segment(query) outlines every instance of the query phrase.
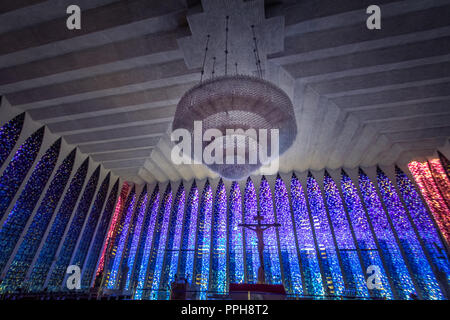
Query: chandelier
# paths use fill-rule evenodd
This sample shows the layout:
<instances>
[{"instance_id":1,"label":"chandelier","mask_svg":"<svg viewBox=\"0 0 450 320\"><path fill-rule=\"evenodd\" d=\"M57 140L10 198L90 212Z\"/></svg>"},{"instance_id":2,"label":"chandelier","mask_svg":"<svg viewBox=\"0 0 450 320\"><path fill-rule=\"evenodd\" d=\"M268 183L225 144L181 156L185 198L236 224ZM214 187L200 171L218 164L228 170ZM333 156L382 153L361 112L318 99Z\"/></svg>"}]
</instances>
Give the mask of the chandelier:
<instances>
[{"instance_id":1,"label":"chandelier","mask_svg":"<svg viewBox=\"0 0 450 320\"><path fill-rule=\"evenodd\" d=\"M237 63L235 63L236 71L233 75L228 74L228 30L229 16L226 16L225 47L225 64L224 75L215 77L215 69L216 57L213 57L212 71L209 79L203 80L210 36L208 35L205 48L200 82L184 94L178 103L171 130L184 129L190 133L191 137L192 151L200 133L201 138L209 131L213 130L222 134L210 139L201 139L202 150L215 150L223 160L210 162L204 160L203 154L194 153L191 157L194 161L202 163L222 177L231 180L239 180L247 177L257 170L275 160L291 146L297 134L296 120L292 103L287 94L274 84L264 79L253 24L251 27L253 34L255 63L257 76L253 75L242 75L237 73ZM195 127L196 122L201 124L200 132ZM263 149L265 157L261 157ZM239 152L239 147L245 147ZM276 131L276 135L271 134Z\"/></svg>"}]
</instances>

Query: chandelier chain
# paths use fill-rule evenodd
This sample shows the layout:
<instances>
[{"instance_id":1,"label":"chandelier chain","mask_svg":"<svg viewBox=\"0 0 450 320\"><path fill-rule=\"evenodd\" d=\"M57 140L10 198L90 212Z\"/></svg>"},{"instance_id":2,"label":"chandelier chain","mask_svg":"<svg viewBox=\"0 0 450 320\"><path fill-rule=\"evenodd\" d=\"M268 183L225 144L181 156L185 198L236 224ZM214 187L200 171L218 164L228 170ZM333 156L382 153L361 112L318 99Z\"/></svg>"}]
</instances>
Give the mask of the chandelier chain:
<instances>
[{"instance_id":1,"label":"chandelier chain","mask_svg":"<svg viewBox=\"0 0 450 320\"><path fill-rule=\"evenodd\" d=\"M202 83L203 77L205 70L205 65L206 59L208 48L209 41L210 37L209 33L207 36L207 39L205 49L202 65L201 74L200 83Z\"/></svg>"},{"instance_id":2,"label":"chandelier chain","mask_svg":"<svg viewBox=\"0 0 450 320\"><path fill-rule=\"evenodd\" d=\"M257 69L258 74L260 78L263 78L262 70L261 66L261 62L258 49L257 40L254 28L256 26L252 25L251 26L253 36L254 46L254 51L256 63Z\"/></svg>"},{"instance_id":3,"label":"chandelier chain","mask_svg":"<svg viewBox=\"0 0 450 320\"><path fill-rule=\"evenodd\" d=\"M225 71L225 75L227 75L227 67L228 49L228 41L229 23L229 17L227 14L226 18L226 22L225 37Z\"/></svg>"}]
</instances>

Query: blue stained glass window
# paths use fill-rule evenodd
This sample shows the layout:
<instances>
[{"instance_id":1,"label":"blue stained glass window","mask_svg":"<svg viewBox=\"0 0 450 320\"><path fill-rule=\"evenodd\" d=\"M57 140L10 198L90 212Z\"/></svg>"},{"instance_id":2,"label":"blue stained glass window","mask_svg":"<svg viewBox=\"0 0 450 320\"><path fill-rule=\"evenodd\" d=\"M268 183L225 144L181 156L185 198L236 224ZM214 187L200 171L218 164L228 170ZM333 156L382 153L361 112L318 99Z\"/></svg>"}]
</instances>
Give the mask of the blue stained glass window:
<instances>
[{"instance_id":1,"label":"blue stained glass window","mask_svg":"<svg viewBox=\"0 0 450 320\"><path fill-rule=\"evenodd\" d=\"M136 191L134 186L127 200L124 209L124 213L122 216L118 226L118 230L116 238L114 239L114 243L110 259L110 273L108 278L107 287L109 289L115 289L117 280L119 277L120 267L122 260L122 255L125 247L129 229L132 221L136 199Z\"/></svg>"},{"instance_id":2,"label":"blue stained glass window","mask_svg":"<svg viewBox=\"0 0 450 320\"><path fill-rule=\"evenodd\" d=\"M379 187L382 197L400 241L413 273L416 279L423 296L426 299L442 299L444 298L438 283L434 275L430 265L427 260L420 243L408 218L405 210L397 193L393 184L384 173L378 167L377 172L377 178Z\"/></svg>"},{"instance_id":3,"label":"blue stained glass window","mask_svg":"<svg viewBox=\"0 0 450 320\"><path fill-rule=\"evenodd\" d=\"M182 238L181 253L179 265L179 275L184 278L190 283L192 283L193 272L194 272L193 268L195 253L194 254L197 230L198 211L199 201L199 193L195 180L191 187L187 201L186 208L184 223L184 227L182 233Z\"/></svg>"},{"instance_id":4,"label":"blue stained glass window","mask_svg":"<svg viewBox=\"0 0 450 320\"><path fill-rule=\"evenodd\" d=\"M89 253L86 264L83 270L82 280L81 284L82 288L87 288L90 286L101 251L102 247L108 228L109 223L113 214L115 205L117 199L117 195L119 186L119 180L118 178L109 195L107 202L94 238L94 240Z\"/></svg>"},{"instance_id":5,"label":"blue stained glass window","mask_svg":"<svg viewBox=\"0 0 450 320\"><path fill-rule=\"evenodd\" d=\"M137 251L142 229L144 217L145 216L148 199L147 186L145 185L143 190L139 198L136 208L134 227L131 233L130 229L129 242L128 240L129 245L128 256L126 260L128 270L127 277L125 285L125 289L128 290L130 287L131 277L133 272L135 261ZM124 279L120 280L124 282Z\"/></svg>"},{"instance_id":6,"label":"blue stained glass window","mask_svg":"<svg viewBox=\"0 0 450 320\"><path fill-rule=\"evenodd\" d=\"M0 151L0 169L4 162L7 158L14 147L20 135L23 125L25 117L25 113L22 113L11 120L0 128L0 142L1 146Z\"/></svg>"},{"instance_id":7,"label":"blue stained glass window","mask_svg":"<svg viewBox=\"0 0 450 320\"><path fill-rule=\"evenodd\" d=\"M211 267L209 289L212 293L223 294L227 292L227 242L227 205L226 188L221 178L216 191L214 201L212 223L211 250Z\"/></svg>"},{"instance_id":8,"label":"blue stained glass window","mask_svg":"<svg viewBox=\"0 0 450 320\"><path fill-rule=\"evenodd\" d=\"M60 166L55 174L43 199L25 235L2 283L1 287L7 290L13 290L21 285L36 253L40 243L49 224L51 218L61 197L65 187L69 179L74 163L76 152L75 148L66 158Z\"/></svg>"},{"instance_id":9,"label":"blue stained glass window","mask_svg":"<svg viewBox=\"0 0 450 320\"><path fill-rule=\"evenodd\" d=\"M28 281L31 291L37 291L41 290L50 267L55 257L55 255L71 215L81 191L87 172L89 163L87 158L79 168L76 173L71 182L53 222L51 226L42 248L39 252L37 260L34 265Z\"/></svg>"},{"instance_id":10,"label":"blue stained glass window","mask_svg":"<svg viewBox=\"0 0 450 320\"><path fill-rule=\"evenodd\" d=\"M140 242L136 260L136 272L135 272L137 284L136 285L135 299L141 299L143 295L144 291L142 290L147 284L147 275L149 259L152 248L153 241L153 237L159 205L159 201L160 197L159 192L159 187L160 186L156 185L149 202L148 209L146 215L142 232L142 238Z\"/></svg>"},{"instance_id":11,"label":"blue stained glass window","mask_svg":"<svg viewBox=\"0 0 450 320\"><path fill-rule=\"evenodd\" d=\"M361 264L359 259L354 240L352 236L350 227L337 185L328 173L329 172L325 171L324 184L325 199L327 204L331 222L339 252L342 264L342 267L346 277L347 289L346 295L364 297L368 297L368 290Z\"/></svg>"},{"instance_id":12,"label":"blue stained glass window","mask_svg":"<svg viewBox=\"0 0 450 320\"><path fill-rule=\"evenodd\" d=\"M44 126L34 133L20 146L4 171L2 176L0 178L0 221L5 213L28 172L31 167L32 166L41 146L44 134Z\"/></svg>"},{"instance_id":13,"label":"blue stained glass window","mask_svg":"<svg viewBox=\"0 0 450 320\"><path fill-rule=\"evenodd\" d=\"M153 246L148 267L148 275L149 287L152 289L146 294L151 294L145 296L156 300L160 284L161 273L165 249L172 201L172 194L170 182L165 191L156 221L154 233Z\"/></svg>"},{"instance_id":14,"label":"blue stained glass window","mask_svg":"<svg viewBox=\"0 0 450 320\"><path fill-rule=\"evenodd\" d=\"M417 228L419 234L431 259L442 279L441 281L450 281L450 266L445 247L440 238L438 232L431 219L424 204L421 199L419 194L405 173L396 166L396 179L399 189L413 221Z\"/></svg>"},{"instance_id":15,"label":"blue stained glass window","mask_svg":"<svg viewBox=\"0 0 450 320\"><path fill-rule=\"evenodd\" d=\"M31 174L13 208L8 215L0 230L0 245L2 249L0 252L0 272L4 268L18 241L35 207L44 188L48 181L57 161L61 144L61 139L58 139L46 152L39 161Z\"/></svg>"},{"instance_id":16,"label":"blue stained glass window","mask_svg":"<svg viewBox=\"0 0 450 320\"><path fill-rule=\"evenodd\" d=\"M245 238L246 264L246 273L248 278L248 282L253 284L257 282L258 276L258 270L260 263L259 261L257 236L255 232L246 228L244 229ZM253 224L255 222L254 218L257 214L257 202L256 191L252 180L248 177L246 184L244 195L244 219L245 223Z\"/></svg>"},{"instance_id":17,"label":"blue stained glass window","mask_svg":"<svg viewBox=\"0 0 450 320\"><path fill-rule=\"evenodd\" d=\"M301 276L301 272L299 263L293 223L292 218L292 213L290 208L288 192L284 183L280 176L278 176L275 185L275 198L276 218L277 222L281 225L278 229L280 242L281 256L284 274L284 282L286 291L290 294L299 295L303 293L302 281Z\"/></svg>"},{"instance_id":18,"label":"blue stained glass window","mask_svg":"<svg viewBox=\"0 0 450 320\"><path fill-rule=\"evenodd\" d=\"M207 179L201 198L198 227L195 263L195 270L194 287L197 288L200 293L198 298L202 300L206 299L209 281L210 261L211 228L212 212L212 208L213 204L212 199L212 189Z\"/></svg>"},{"instance_id":19,"label":"blue stained glass window","mask_svg":"<svg viewBox=\"0 0 450 320\"><path fill-rule=\"evenodd\" d=\"M82 229L95 192L98 181L100 172L100 164L90 178L86 186L70 225L54 267L51 272L48 284L48 288L51 290L59 290L65 277L67 268L70 263L70 260L75 249L76 244Z\"/></svg>"},{"instance_id":20,"label":"blue stained glass window","mask_svg":"<svg viewBox=\"0 0 450 320\"><path fill-rule=\"evenodd\" d=\"M291 192L293 213L300 257L303 269L303 275L305 279L305 295L317 296L324 295L325 291L324 291L321 272L316 249L315 247L313 231L308 211L308 208L304 192L301 184L295 174L293 174L291 182Z\"/></svg>"},{"instance_id":21,"label":"blue stained glass window","mask_svg":"<svg viewBox=\"0 0 450 320\"><path fill-rule=\"evenodd\" d=\"M279 256L278 252L277 233L276 228L269 228L264 233L264 267L266 283L271 284L281 284L282 282ZM261 215L264 217L263 224L270 224L275 223L275 218L272 199L272 196L269 184L264 176L263 176L261 181L259 193L259 200Z\"/></svg>"},{"instance_id":22,"label":"blue stained glass window","mask_svg":"<svg viewBox=\"0 0 450 320\"><path fill-rule=\"evenodd\" d=\"M368 267L372 265L379 267L380 273L381 288L377 289L369 290L371 295L377 297L385 297L388 299L393 299L393 297L388 278L378 251L376 242L372 233L369 222L365 214L363 205L358 193L357 189L348 175L342 170L341 184L344 200L350 219L361 254L364 265L364 269L366 272Z\"/></svg>"},{"instance_id":23,"label":"blue stained glass window","mask_svg":"<svg viewBox=\"0 0 450 320\"><path fill-rule=\"evenodd\" d=\"M330 295L342 295L344 292L344 282L337 255L336 249L334 245L330 227L327 216L325 207L320 188L317 182L310 172L307 179L307 191L313 223L319 249L319 258L322 266L323 274L327 286L326 293Z\"/></svg>"},{"instance_id":24,"label":"blue stained glass window","mask_svg":"<svg viewBox=\"0 0 450 320\"><path fill-rule=\"evenodd\" d=\"M228 229L228 235L229 241L228 245L229 257L229 278L230 283L244 283L244 251L243 234L244 230L239 225L243 222L243 217L241 193L239 185L237 182L233 182L231 188L228 201L229 205L228 212L228 218L229 222Z\"/></svg>"},{"instance_id":25,"label":"blue stained glass window","mask_svg":"<svg viewBox=\"0 0 450 320\"><path fill-rule=\"evenodd\" d=\"M101 214L108 190L110 179L110 173L108 173L102 183L100 187L93 205L77 249L71 263L72 265L76 265L83 269L84 262L88 253L89 247L98 221Z\"/></svg>"},{"instance_id":26,"label":"blue stained glass window","mask_svg":"<svg viewBox=\"0 0 450 320\"><path fill-rule=\"evenodd\" d=\"M170 291L170 284L174 281L175 275L177 271L180 246L181 234L183 224L185 201L185 191L182 182L178 189L174 202L170 219L168 234L168 239L166 247L166 251L164 261L164 266L161 277L160 294L159 299L168 299Z\"/></svg>"},{"instance_id":27,"label":"blue stained glass window","mask_svg":"<svg viewBox=\"0 0 450 320\"><path fill-rule=\"evenodd\" d=\"M375 187L366 174L361 170L359 170L359 184L362 195L377 238L386 263L394 284L397 295L400 299L409 299L409 294L416 292L410 275L405 264L386 215L379 198Z\"/></svg>"}]
</instances>

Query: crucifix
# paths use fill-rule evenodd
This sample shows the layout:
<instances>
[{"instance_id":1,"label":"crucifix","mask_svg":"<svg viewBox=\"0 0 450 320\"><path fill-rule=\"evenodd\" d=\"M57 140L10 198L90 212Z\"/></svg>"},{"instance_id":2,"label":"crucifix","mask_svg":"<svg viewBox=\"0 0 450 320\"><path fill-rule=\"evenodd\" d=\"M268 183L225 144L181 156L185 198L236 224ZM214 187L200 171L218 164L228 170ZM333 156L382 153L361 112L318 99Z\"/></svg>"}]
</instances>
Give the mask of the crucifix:
<instances>
[{"instance_id":1,"label":"crucifix","mask_svg":"<svg viewBox=\"0 0 450 320\"><path fill-rule=\"evenodd\" d=\"M263 260L264 242L263 235L264 231L272 227L278 227L282 226L278 223L267 224L263 224L262 221L264 218L260 213L260 211L258 211L256 216L253 217L256 223L252 224L240 224L237 226L243 227L256 232L257 238L258 250L260 265L258 269L258 277L257 284L264 284L265 282L264 259Z\"/></svg>"}]
</instances>

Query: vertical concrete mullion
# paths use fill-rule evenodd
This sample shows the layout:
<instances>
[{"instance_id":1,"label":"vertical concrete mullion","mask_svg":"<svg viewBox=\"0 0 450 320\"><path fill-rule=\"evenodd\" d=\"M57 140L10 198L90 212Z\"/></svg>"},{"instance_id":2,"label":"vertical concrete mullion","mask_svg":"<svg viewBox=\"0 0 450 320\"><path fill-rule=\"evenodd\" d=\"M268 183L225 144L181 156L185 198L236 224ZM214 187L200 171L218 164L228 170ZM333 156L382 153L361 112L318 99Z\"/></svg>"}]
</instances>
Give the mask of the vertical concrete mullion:
<instances>
[{"instance_id":1,"label":"vertical concrete mullion","mask_svg":"<svg viewBox=\"0 0 450 320\"><path fill-rule=\"evenodd\" d=\"M79 247L81 239L82 239L86 226L97 196L103 181L103 180L106 176L108 172L107 171L103 174L102 175L102 171L100 171L99 178L91 203L88 210L86 214L85 220L78 236L76 244L70 258L69 262L70 264L73 260L75 255ZM62 289L63 288L65 283L68 276L68 274L65 274L62 285ZM104 208L107 199L106 198L101 209L99 210L103 211L103 206ZM92 242L93 238L92 238L90 243ZM88 254L85 256L88 257ZM111 186L111 182L110 180L110 184ZM97 221L98 225L99 221Z\"/></svg>"},{"instance_id":2,"label":"vertical concrete mullion","mask_svg":"<svg viewBox=\"0 0 450 320\"><path fill-rule=\"evenodd\" d=\"M170 227L172 223L176 223L177 216L176 215L172 217L172 210L173 212L175 206L176 196L178 192L178 190L182 182L178 182L180 183L172 183L171 190L172 188L172 200L170 204L169 217L166 240L164 246L165 254L164 252L160 278L163 279L164 270L166 266L167 262L167 256L168 250L167 252L169 242L170 234L169 235L170 229ZM164 291L164 285L165 285L162 280L161 282L160 280L158 296L163 289ZM166 284L169 285L169 291L170 289L170 283ZM183 222L184 220L184 213L183 215ZM174 218L175 222L171 220ZM185 196L186 194L186 189L185 191ZM175 234L172 236L175 237Z\"/></svg>"},{"instance_id":3,"label":"vertical concrete mullion","mask_svg":"<svg viewBox=\"0 0 450 320\"><path fill-rule=\"evenodd\" d=\"M318 182L321 193L322 196L327 218L331 233L333 241L333 243L335 247L339 265L342 273L345 288L349 288L349 280L347 279L347 275L344 266L340 252L340 249L337 242L335 233L331 218L329 211L328 204L326 199L326 195L324 190L323 175L319 175L319 180L317 177L316 180Z\"/></svg>"},{"instance_id":4,"label":"vertical concrete mullion","mask_svg":"<svg viewBox=\"0 0 450 320\"><path fill-rule=\"evenodd\" d=\"M91 176L94 172L96 168L93 168L92 160L90 158L89 160L90 164L89 165L88 171L84 180L83 186L81 190L68 222L66 226L62 237L59 243L58 248L53 259L52 263L46 276L46 278L43 287L47 287L51 275L62 248L62 246L69 230L72 222L74 218L75 214L74 214L77 210L86 188Z\"/></svg>"},{"instance_id":5,"label":"vertical concrete mullion","mask_svg":"<svg viewBox=\"0 0 450 320\"><path fill-rule=\"evenodd\" d=\"M333 179L337 187L339 195L340 198L343 206L345 215L348 222L351 234L357 253L358 258L364 278L367 282L367 279L363 261L361 251L358 244L356 236L347 207L343 195L341 185L341 180L339 179ZM370 290L368 290L370 295Z\"/></svg>"},{"instance_id":6,"label":"vertical concrete mullion","mask_svg":"<svg viewBox=\"0 0 450 320\"><path fill-rule=\"evenodd\" d=\"M106 287L105 278L108 271L108 266L110 262L110 253L111 247L116 236L116 231L117 225L116 225L107 247L105 249L104 262L102 274L102 280L100 285L100 289L103 290L104 287ZM107 237L112 223L115 210L121 195L122 189L126 181L122 181L119 185L120 185L114 207L113 212L109 221L105 237L103 241L101 252L106 244ZM124 198L123 207L120 211L123 213L125 206L126 200L131 192L132 188L132 184L128 183L128 189L126 193ZM96 277L96 273L95 271L93 277L91 281L91 286L93 285ZM101 254L100 253L95 270L97 270L100 262ZM120 217L121 213L119 212L118 216Z\"/></svg>"},{"instance_id":7,"label":"vertical concrete mullion","mask_svg":"<svg viewBox=\"0 0 450 320\"><path fill-rule=\"evenodd\" d=\"M323 268L322 261L320 255L320 250L317 239L316 232L314 225L314 220L311 211L308 197L307 182L307 178L306 174L297 174L298 181L299 181L302 186L306 204L309 218L310 225L313 237L316 253L317 260L318 262L322 280L323 288L326 296L328 293L328 286L325 279L325 273Z\"/></svg>"},{"instance_id":8,"label":"vertical concrete mullion","mask_svg":"<svg viewBox=\"0 0 450 320\"><path fill-rule=\"evenodd\" d=\"M298 241L297 232L294 216L294 212L292 204L291 186L291 182L288 176L283 179L283 180L283 181L287 180L289 183L284 182L287 191L289 204L290 216L291 217L294 234L294 238L297 255L297 257L300 269L301 275L302 287L304 296L307 291L305 276L304 267L303 267L300 255L300 250L298 245Z\"/></svg>"},{"instance_id":9,"label":"vertical concrete mullion","mask_svg":"<svg viewBox=\"0 0 450 320\"><path fill-rule=\"evenodd\" d=\"M159 211L161 207L164 203L163 201L165 193L165 188L166 190L167 184L165 183L161 183L161 187L159 190L160 195L159 199L159 203L157 209L155 223L155 228L157 223L157 218L159 214ZM146 287L148 283L149 265L151 264L148 264L145 273L143 292L142 296L150 297L151 293L151 282L149 288ZM154 240L156 229L154 229L152 236L152 244L150 250L150 255L152 254L155 247L154 244ZM144 291L149 289L148 293ZM151 259L151 256L148 258Z\"/></svg>"},{"instance_id":10,"label":"vertical concrete mullion","mask_svg":"<svg viewBox=\"0 0 450 320\"><path fill-rule=\"evenodd\" d=\"M127 244L131 235L131 228L134 218L137 213L136 210L138 210L137 206L141 194L143 190L143 185L142 187L137 185L135 185L135 195L136 199L132 209L132 212L130 222L129 229L125 238L124 251L123 250L120 259L118 273L115 286L117 289L118 285L120 287L121 282L123 281L122 276L122 265L124 261L124 252L127 248Z\"/></svg>"},{"instance_id":11,"label":"vertical concrete mullion","mask_svg":"<svg viewBox=\"0 0 450 320\"><path fill-rule=\"evenodd\" d=\"M277 213L276 199L275 195L276 189L275 191L276 176L268 176L270 177L266 177L266 179L269 185L271 193L272 203L273 212L274 218L274 222L278 224ZM277 241L277 248L280 266L281 280L284 286L287 287L285 281L285 276L283 262L281 251L281 246L279 234L279 231L277 227L275 227L275 233Z\"/></svg>"},{"instance_id":12,"label":"vertical concrete mullion","mask_svg":"<svg viewBox=\"0 0 450 320\"><path fill-rule=\"evenodd\" d=\"M196 236L194 254L193 268L192 271L192 282L196 283L196 268L197 264L198 246L199 231L200 219L200 214L202 201L203 191L204 193L204 188L208 179L198 181L197 186L199 193L199 200L197 217ZM193 287L192 283L190 287ZM197 288L196 284L194 288Z\"/></svg>"},{"instance_id":13,"label":"vertical concrete mullion","mask_svg":"<svg viewBox=\"0 0 450 320\"><path fill-rule=\"evenodd\" d=\"M121 183L119 179L119 186L116 195L116 200L112 210L113 210L108 222L108 224L106 228L106 233L101 246L99 255L97 258L97 262L95 266L95 270L89 283L90 287L92 287L95 279L96 273L95 271L97 270L101 255L103 247L105 243L107 236L107 232L108 232L113 216L116 203L117 205L117 200L120 194L121 190ZM87 261L89 257L89 255L92 249L93 244L92 240L88 250L88 255L83 265L82 274L82 280L85 270ZM114 178L113 180L112 178L110 189L107 195L105 202L105 206L108 201L108 200L111 195L112 189L114 186L116 180L118 180ZM99 219L98 223L94 232L93 238L94 241L96 236L96 235L98 231L99 225L104 212L103 212Z\"/></svg>"},{"instance_id":14,"label":"vertical concrete mullion","mask_svg":"<svg viewBox=\"0 0 450 320\"><path fill-rule=\"evenodd\" d=\"M244 279L244 283L248 283L247 264L246 240L245 230L241 227L240 231L242 232L242 239L243 257ZM239 186L239 189L241 197L241 216L242 222L240 223L245 223L245 192L246 180L242 180L238 182Z\"/></svg>"},{"instance_id":15,"label":"vertical concrete mullion","mask_svg":"<svg viewBox=\"0 0 450 320\"><path fill-rule=\"evenodd\" d=\"M37 261L40 252L47 238L56 217L60 209L66 195L70 187L72 179L74 178L79 168L87 158L78 151L77 150L72 170L67 183L64 189L58 204L56 207L54 212L50 220L46 230L40 242L40 244L35 254L32 262L27 272L24 282L28 280Z\"/></svg>"}]
</instances>

